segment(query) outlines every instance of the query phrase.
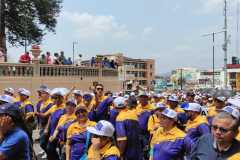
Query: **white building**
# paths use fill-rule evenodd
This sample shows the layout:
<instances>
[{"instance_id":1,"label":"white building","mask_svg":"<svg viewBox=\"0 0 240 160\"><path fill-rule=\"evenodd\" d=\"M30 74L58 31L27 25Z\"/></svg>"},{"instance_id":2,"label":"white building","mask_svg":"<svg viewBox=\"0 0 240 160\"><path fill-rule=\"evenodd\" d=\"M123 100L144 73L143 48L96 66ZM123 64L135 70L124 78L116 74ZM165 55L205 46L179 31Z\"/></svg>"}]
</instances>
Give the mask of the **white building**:
<instances>
[{"instance_id":1,"label":"white building","mask_svg":"<svg viewBox=\"0 0 240 160\"><path fill-rule=\"evenodd\" d=\"M211 70L198 70L197 75L197 88L212 88L213 86L213 71ZM223 69L218 69L214 71L214 87L217 88L223 88L224 86L224 73Z\"/></svg>"},{"instance_id":2,"label":"white building","mask_svg":"<svg viewBox=\"0 0 240 160\"><path fill-rule=\"evenodd\" d=\"M213 74L212 70L208 70L192 68L182 68L180 69L176 69L176 70L172 72L171 81L174 87L175 88L179 89L181 85L181 78L182 80L182 84L183 88L187 89L206 88L212 88L213 86ZM223 69L216 69L214 73L214 87L217 88L223 88L224 86L224 73Z\"/></svg>"}]
</instances>

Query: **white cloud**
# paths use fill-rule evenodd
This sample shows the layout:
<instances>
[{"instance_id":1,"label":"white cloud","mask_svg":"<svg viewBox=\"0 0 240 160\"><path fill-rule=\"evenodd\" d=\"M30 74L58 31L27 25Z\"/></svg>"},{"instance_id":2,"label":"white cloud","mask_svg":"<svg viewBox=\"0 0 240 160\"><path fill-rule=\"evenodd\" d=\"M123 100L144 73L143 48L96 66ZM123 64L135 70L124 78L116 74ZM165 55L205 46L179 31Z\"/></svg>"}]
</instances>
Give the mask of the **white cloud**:
<instances>
[{"instance_id":1,"label":"white cloud","mask_svg":"<svg viewBox=\"0 0 240 160\"><path fill-rule=\"evenodd\" d=\"M143 34L146 35L151 34L153 31L153 27L145 27L143 30Z\"/></svg>"},{"instance_id":2,"label":"white cloud","mask_svg":"<svg viewBox=\"0 0 240 160\"><path fill-rule=\"evenodd\" d=\"M223 2L225 1L221 0L200 0L200 5L201 5L199 9L196 10L196 13L199 14L208 14L212 12L215 12L217 9L217 11L221 11L222 10L223 12Z\"/></svg>"},{"instance_id":3,"label":"white cloud","mask_svg":"<svg viewBox=\"0 0 240 160\"><path fill-rule=\"evenodd\" d=\"M110 15L104 16L106 15L94 15L87 13L80 13L76 12L74 13L67 12L63 12L63 17L70 21L74 26L76 28L76 32L75 35L80 38L87 39L97 38L102 37L121 38L121 39L128 38L131 36L125 25L118 22L117 21L115 17Z\"/></svg>"}]
</instances>

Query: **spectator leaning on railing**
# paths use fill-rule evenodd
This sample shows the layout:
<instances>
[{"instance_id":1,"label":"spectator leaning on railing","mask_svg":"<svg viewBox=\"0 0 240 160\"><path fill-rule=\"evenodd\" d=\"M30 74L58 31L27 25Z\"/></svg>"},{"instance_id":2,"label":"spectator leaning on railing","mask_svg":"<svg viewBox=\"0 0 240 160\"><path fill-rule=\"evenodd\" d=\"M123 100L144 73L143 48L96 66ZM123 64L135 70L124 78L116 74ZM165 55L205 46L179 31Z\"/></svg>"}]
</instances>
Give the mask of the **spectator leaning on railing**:
<instances>
[{"instance_id":1,"label":"spectator leaning on railing","mask_svg":"<svg viewBox=\"0 0 240 160\"><path fill-rule=\"evenodd\" d=\"M31 63L31 58L29 54L29 52L27 52L23 54L20 56L19 62L22 63Z\"/></svg>"}]
</instances>

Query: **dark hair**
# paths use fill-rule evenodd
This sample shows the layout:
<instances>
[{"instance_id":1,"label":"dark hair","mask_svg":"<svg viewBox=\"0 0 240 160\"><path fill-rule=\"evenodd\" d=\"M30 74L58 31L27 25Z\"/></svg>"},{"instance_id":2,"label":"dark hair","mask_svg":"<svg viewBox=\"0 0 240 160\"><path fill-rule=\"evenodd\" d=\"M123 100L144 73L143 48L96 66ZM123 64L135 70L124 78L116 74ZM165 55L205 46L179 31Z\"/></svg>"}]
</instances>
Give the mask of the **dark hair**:
<instances>
[{"instance_id":1,"label":"dark hair","mask_svg":"<svg viewBox=\"0 0 240 160\"><path fill-rule=\"evenodd\" d=\"M102 86L100 87L104 88L103 84L97 83L99 84L96 84L95 88L97 88L97 86Z\"/></svg>"}]
</instances>

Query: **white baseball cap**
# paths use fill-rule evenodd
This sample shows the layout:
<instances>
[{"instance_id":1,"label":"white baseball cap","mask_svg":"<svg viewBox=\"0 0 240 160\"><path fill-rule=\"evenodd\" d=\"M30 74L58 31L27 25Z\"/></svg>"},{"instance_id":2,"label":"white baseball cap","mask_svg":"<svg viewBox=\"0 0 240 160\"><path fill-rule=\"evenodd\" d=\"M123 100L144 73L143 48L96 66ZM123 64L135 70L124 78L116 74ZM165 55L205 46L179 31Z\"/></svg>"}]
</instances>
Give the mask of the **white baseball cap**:
<instances>
[{"instance_id":1,"label":"white baseball cap","mask_svg":"<svg viewBox=\"0 0 240 160\"><path fill-rule=\"evenodd\" d=\"M73 94L80 95L81 97L82 93L81 90L75 90L74 89Z\"/></svg>"},{"instance_id":2,"label":"white baseball cap","mask_svg":"<svg viewBox=\"0 0 240 160\"><path fill-rule=\"evenodd\" d=\"M37 91L40 92L45 92L49 94L50 94L51 90L45 85L41 85Z\"/></svg>"},{"instance_id":3,"label":"white baseball cap","mask_svg":"<svg viewBox=\"0 0 240 160\"><path fill-rule=\"evenodd\" d=\"M168 97L168 99L169 101L178 102L178 97L176 95L172 95Z\"/></svg>"},{"instance_id":4,"label":"white baseball cap","mask_svg":"<svg viewBox=\"0 0 240 160\"><path fill-rule=\"evenodd\" d=\"M173 110L169 108L167 108L161 112L161 114L167 117L172 119L177 120L177 112L176 112Z\"/></svg>"},{"instance_id":5,"label":"white baseball cap","mask_svg":"<svg viewBox=\"0 0 240 160\"><path fill-rule=\"evenodd\" d=\"M164 97L163 95L159 93L156 93L152 96L155 97L159 98Z\"/></svg>"},{"instance_id":6,"label":"white baseball cap","mask_svg":"<svg viewBox=\"0 0 240 160\"><path fill-rule=\"evenodd\" d=\"M240 99L238 98L229 98L227 101L228 103L240 109Z\"/></svg>"},{"instance_id":7,"label":"white baseball cap","mask_svg":"<svg viewBox=\"0 0 240 160\"><path fill-rule=\"evenodd\" d=\"M70 104L70 106L75 106L76 108L77 104L75 100L76 99L69 99L66 101L66 105Z\"/></svg>"},{"instance_id":8,"label":"white baseball cap","mask_svg":"<svg viewBox=\"0 0 240 160\"><path fill-rule=\"evenodd\" d=\"M118 97L114 99L113 103L116 109L117 108L124 108L126 105L126 101L127 99L123 97Z\"/></svg>"},{"instance_id":9,"label":"white baseball cap","mask_svg":"<svg viewBox=\"0 0 240 160\"><path fill-rule=\"evenodd\" d=\"M14 101L12 96L6 95L0 95L0 101L2 101L8 103L13 103Z\"/></svg>"},{"instance_id":10,"label":"white baseball cap","mask_svg":"<svg viewBox=\"0 0 240 160\"><path fill-rule=\"evenodd\" d=\"M17 91L18 94L20 92L25 89L23 88L18 88Z\"/></svg>"},{"instance_id":11,"label":"white baseball cap","mask_svg":"<svg viewBox=\"0 0 240 160\"><path fill-rule=\"evenodd\" d=\"M165 109L167 107L165 106L161 103L160 102L155 104L154 103L154 108L157 109Z\"/></svg>"},{"instance_id":12,"label":"white baseball cap","mask_svg":"<svg viewBox=\"0 0 240 160\"><path fill-rule=\"evenodd\" d=\"M5 87L4 91L9 93L14 94L14 89L10 87L6 88Z\"/></svg>"},{"instance_id":13,"label":"white baseball cap","mask_svg":"<svg viewBox=\"0 0 240 160\"><path fill-rule=\"evenodd\" d=\"M28 90L24 88L23 88L18 92L20 95L24 95L29 97L31 94L32 93Z\"/></svg>"},{"instance_id":14,"label":"white baseball cap","mask_svg":"<svg viewBox=\"0 0 240 160\"><path fill-rule=\"evenodd\" d=\"M226 97L222 96L218 96L220 97L216 97L216 99L222 102L224 102L226 99Z\"/></svg>"},{"instance_id":15,"label":"white baseball cap","mask_svg":"<svg viewBox=\"0 0 240 160\"><path fill-rule=\"evenodd\" d=\"M131 92L130 95L131 96L135 96L135 92Z\"/></svg>"},{"instance_id":16,"label":"white baseball cap","mask_svg":"<svg viewBox=\"0 0 240 160\"><path fill-rule=\"evenodd\" d=\"M237 107L231 106L226 106L221 110L224 111L232 115L234 118L239 119L240 117L240 113L238 109L235 108Z\"/></svg>"},{"instance_id":17,"label":"white baseball cap","mask_svg":"<svg viewBox=\"0 0 240 160\"><path fill-rule=\"evenodd\" d=\"M202 112L201 111L201 105L197 103L188 103L188 105L186 105L183 109L183 110L188 111Z\"/></svg>"},{"instance_id":18,"label":"white baseball cap","mask_svg":"<svg viewBox=\"0 0 240 160\"><path fill-rule=\"evenodd\" d=\"M68 92L69 94L69 90L65 88L56 88L52 89L52 90L50 94L51 95L56 95L65 96Z\"/></svg>"},{"instance_id":19,"label":"white baseball cap","mask_svg":"<svg viewBox=\"0 0 240 160\"><path fill-rule=\"evenodd\" d=\"M114 133L115 130L113 125L109 122L105 120L102 120L98 122L95 126L96 127L87 127L87 131L93 134L101 136L112 137Z\"/></svg>"}]
</instances>

